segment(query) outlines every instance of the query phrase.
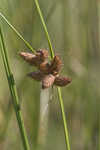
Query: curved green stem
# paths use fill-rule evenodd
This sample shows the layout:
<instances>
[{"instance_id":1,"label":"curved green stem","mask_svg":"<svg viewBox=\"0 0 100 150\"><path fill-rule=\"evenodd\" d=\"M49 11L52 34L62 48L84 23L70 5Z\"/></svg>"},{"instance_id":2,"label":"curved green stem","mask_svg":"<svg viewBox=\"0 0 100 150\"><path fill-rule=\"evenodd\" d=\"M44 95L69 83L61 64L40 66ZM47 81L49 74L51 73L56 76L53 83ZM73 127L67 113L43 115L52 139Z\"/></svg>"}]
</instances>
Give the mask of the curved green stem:
<instances>
[{"instance_id":1,"label":"curved green stem","mask_svg":"<svg viewBox=\"0 0 100 150\"><path fill-rule=\"evenodd\" d=\"M52 46L50 37L45 23L41 10L39 6L38 0L35 0L35 2L37 9L38 12L43 26L46 36L46 37L48 41L49 49L50 49L51 57L52 59L54 56L53 47Z\"/></svg>"},{"instance_id":2,"label":"curved green stem","mask_svg":"<svg viewBox=\"0 0 100 150\"><path fill-rule=\"evenodd\" d=\"M17 119L20 132L22 141L23 143L24 150L30 150L28 141L26 133L24 126L24 124L21 111L20 107L19 100L16 87L14 78L12 73L10 67L8 59L8 57L5 46L4 41L4 40L1 28L0 29L1 45L1 53L4 65L7 78L9 86L10 91L12 98L13 106L15 110L16 116Z\"/></svg>"},{"instance_id":3,"label":"curved green stem","mask_svg":"<svg viewBox=\"0 0 100 150\"><path fill-rule=\"evenodd\" d=\"M65 138L66 144L67 147L65 147L69 149L67 150L70 150L69 138L68 133L67 125L65 113L64 109L63 98L62 97L60 88L57 88L58 92L59 99L62 115L64 127ZM44 29L46 36L46 37L48 41L49 49L50 49L51 57L52 59L54 56L54 52L52 46L52 45L48 31L43 17L39 4L38 0L35 0L35 2L37 9L39 15Z\"/></svg>"},{"instance_id":4,"label":"curved green stem","mask_svg":"<svg viewBox=\"0 0 100 150\"><path fill-rule=\"evenodd\" d=\"M23 37L15 28L6 18L0 11L0 15L1 17L8 25L16 34L19 38L20 36L20 38L30 50L34 53L35 53L35 49L32 48L32 47Z\"/></svg>"}]
</instances>

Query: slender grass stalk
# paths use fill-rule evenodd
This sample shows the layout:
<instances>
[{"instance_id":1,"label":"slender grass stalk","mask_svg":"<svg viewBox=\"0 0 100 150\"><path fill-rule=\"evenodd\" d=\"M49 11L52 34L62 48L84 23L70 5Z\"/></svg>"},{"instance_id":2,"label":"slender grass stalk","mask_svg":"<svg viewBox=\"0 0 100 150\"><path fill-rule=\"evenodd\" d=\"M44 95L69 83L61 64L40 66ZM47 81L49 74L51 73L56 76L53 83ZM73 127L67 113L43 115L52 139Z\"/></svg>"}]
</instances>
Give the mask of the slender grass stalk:
<instances>
[{"instance_id":1,"label":"slender grass stalk","mask_svg":"<svg viewBox=\"0 0 100 150\"><path fill-rule=\"evenodd\" d=\"M59 99L61 109L63 121L64 127L65 138L66 144L66 148L68 148L68 150L70 150L70 146L68 132L66 118L64 108L63 99L61 93L61 89L59 88L57 88ZM54 56L54 53L51 42L49 34L44 20L43 15L40 8L38 0L35 0L35 2L37 9L39 15L44 29L48 42L49 48L50 48L51 58L55 57Z\"/></svg>"},{"instance_id":2,"label":"slender grass stalk","mask_svg":"<svg viewBox=\"0 0 100 150\"><path fill-rule=\"evenodd\" d=\"M58 94L61 108L63 119L64 128L65 132L65 139L67 144L68 150L70 150L70 145L69 140L68 129L66 119L64 108L64 105L61 92L61 90L58 86L57 91L58 89Z\"/></svg>"},{"instance_id":3,"label":"slender grass stalk","mask_svg":"<svg viewBox=\"0 0 100 150\"><path fill-rule=\"evenodd\" d=\"M41 10L39 6L38 0L35 0L35 5L36 3L37 10L39 14L43 27L48 41L49 49L50 47L51 58L55 57L54 56L54 54L51 42L49 34L45 23L44 20Z\"/></svg>"},{"instance_id":4,"label":"slender grass stalk","mask_svg":"<svg viewBox=\"0 0 100 150\"><path fill-rule=\"evenodd\" d=\"M16 115L16 117L17 119L20 132L22 141L23 143L24 150L30 150L28 141L26 133L24 126L24 124L21 111L20 107L19 100L17 92L14 78L12 73L10 67L8 59L8 57L5 46L4 41L4 40L3 36L2 31L0 26L0 30L1 44L1 53L4 65L7 78L9 86L10 91L12 98L13 105Z\"/></svg>"},{"instance_id":5,"label":"slender grass stalk","mask_svg":"<svg viewBox=\"0 0 100 150\"><path fill-rule=\"evenodd\" d=\"M29 44L30 43L26 41L23 37L15 28L6 18L0 11L0 15L1 17L8 25L16 34L25 44L34 54L36 50L32 48L33 47Z\"/></svg>"}]
</instances>

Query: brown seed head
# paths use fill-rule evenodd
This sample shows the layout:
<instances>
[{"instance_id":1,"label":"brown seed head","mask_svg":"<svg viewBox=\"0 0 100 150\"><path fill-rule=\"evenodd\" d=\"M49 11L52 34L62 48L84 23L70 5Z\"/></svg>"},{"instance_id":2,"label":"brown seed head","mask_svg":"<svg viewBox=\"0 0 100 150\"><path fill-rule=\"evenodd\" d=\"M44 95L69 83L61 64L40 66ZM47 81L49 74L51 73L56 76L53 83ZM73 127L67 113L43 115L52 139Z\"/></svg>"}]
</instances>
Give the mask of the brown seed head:
<instances>
[{"instance_id":1,"label":"brown seed head","mask_svg":"<svg viewBox=\"0 0 100 150\"><path fill-rule=\"evenodd\" d=\"M60 72L62 66L62 62L59 56L57 55L56 54L50 64L49 63L47 60L48 56L48 51L44 49L42 49L38 50L35 54L24 52L20 52L19 55L27 62L31 65L35 66L40 71L34 72L32 72L27 75L37 81L42 81L42 87L43 89L48 88L54 84L54 85L63 87L64 86L65 86L71 82L71 79L66 77L59 76L59 72Z\"/></svg>"}]
</instances>

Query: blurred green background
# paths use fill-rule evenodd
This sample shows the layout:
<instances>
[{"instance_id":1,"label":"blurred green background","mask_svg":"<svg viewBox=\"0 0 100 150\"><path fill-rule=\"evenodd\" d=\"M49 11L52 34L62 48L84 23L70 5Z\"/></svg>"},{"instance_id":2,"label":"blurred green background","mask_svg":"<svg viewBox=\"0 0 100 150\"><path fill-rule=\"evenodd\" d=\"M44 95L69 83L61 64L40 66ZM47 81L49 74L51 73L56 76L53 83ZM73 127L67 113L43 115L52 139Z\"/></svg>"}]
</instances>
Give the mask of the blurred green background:
<instances>
[{"instance_id":1,"label":"blurred green background","mask_svg":"<svg viewBox=\"0 0 100 150\"><path fill-rule=\"evenodd\" d=\"M66 117L68 125L69 135L71 147L72 150L100 150L100 87L100 49L99 51L100 44L99 40L100 32L100 0L86 0L82 1L78 0L39 0L41 9L43 13L51 38L53 46L55 53L60 55L62 59L64 64L62 72L63 75L66 75L72 78L72 83L67 87L62 88L62 91L65 108ZM41 124L40 114L41 106L40 97L41 85L37 82L30 79L25 74L35 69L31 67L19 57L18 52L23 51L29 51L23 42L19 38L8 26L0 17L0 23L2 27L5 39L5 42L9 57L10 65L14 74L20 99L21 106L24 119L25 127L27 132L30 145L31 149L56 150L64 150L66 149L63 125L59 103L56 88L54 88L50 95L50 98L52 95L52 101L50 102L48 107L44 105L45 114ZM48 45L41 22L39 17L33 0L28 1L26 0L12 0L0 0L0 10L7 18L11 23L35 49L44 48L48 49ZM3 64L2 59L0 53L0 150L22 150L23 148L17 123L13 107Z\"/></svg>"}]
</instances>

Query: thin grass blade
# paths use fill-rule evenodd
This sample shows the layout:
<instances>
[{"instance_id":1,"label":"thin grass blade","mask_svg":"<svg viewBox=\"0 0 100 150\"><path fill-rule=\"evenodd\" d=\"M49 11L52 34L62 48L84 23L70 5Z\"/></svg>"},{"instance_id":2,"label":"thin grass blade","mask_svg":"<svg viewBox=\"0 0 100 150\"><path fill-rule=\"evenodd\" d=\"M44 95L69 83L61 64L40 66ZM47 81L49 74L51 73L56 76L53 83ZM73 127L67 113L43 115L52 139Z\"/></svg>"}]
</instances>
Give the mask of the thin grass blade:
<instances>
[{"instance_id":1,"label":"thin grass blade","mask_svg":"<svg viewBox=\"0 0 100 150\"><path fill-rule=\"evenodd\" d=\"M3 61L3 63L4 65L7 78L10 91L12 98L13 106L15 111L18 124L21 136L21 137L23 144L24 150L30 150L28 140L25 129L24 125L24 121L23 120L20 106L19 101L18 95L17 92L15 83L13 75L11 71L8 59L8 57L4 42L4 40L1 28L0 26L0 30L1 46L1 53Z\"/></svg>"}]
</instances>

